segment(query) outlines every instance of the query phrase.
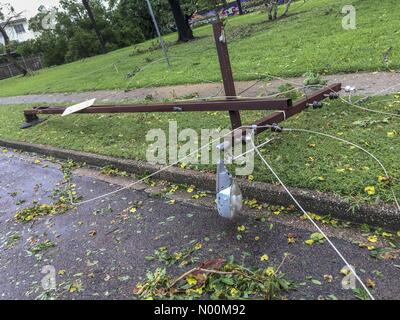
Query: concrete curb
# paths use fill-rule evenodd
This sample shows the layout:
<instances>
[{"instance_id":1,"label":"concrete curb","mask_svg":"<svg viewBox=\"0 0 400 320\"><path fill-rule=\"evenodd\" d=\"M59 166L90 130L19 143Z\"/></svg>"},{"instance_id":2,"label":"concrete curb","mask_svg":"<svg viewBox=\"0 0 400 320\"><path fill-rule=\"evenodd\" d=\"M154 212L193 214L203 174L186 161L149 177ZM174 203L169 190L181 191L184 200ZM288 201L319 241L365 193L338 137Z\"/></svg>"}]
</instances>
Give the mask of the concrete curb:
<instances>
[{"instance_id":1,"label":"concrete curb","mask_svg":"<svg viewBox=\"0 0 400 320\"><path fill-rule=\"evenodd\" d=\"M364 223L394 231L400 230L400 214L395 206L383 204L377 205L362 205L352 210L350 204L340 197L335 195L297 188L290 188L293 194L306 210L323 215L330 214L332 217L357 223ZM91 165L100 167L110 165L130 173L141 175L152 173L161 169L162 167L144 162L117 158L105 156L84 152L63 149L41 145L0 139L0 146L36 153L63 159L70 159L79 162L84 162ZM266 183L258 182L252 182L242 179L238 179L244 197L271 204L287 206L294 203L282 187ZM201 189L215 191L215 175L211 173L202 172L191 170L183 170L176 167L172 167L161 172L154 176L155 179L165 180L177 183L183 183L196 186Z\"/></svg>"}]
</instances>

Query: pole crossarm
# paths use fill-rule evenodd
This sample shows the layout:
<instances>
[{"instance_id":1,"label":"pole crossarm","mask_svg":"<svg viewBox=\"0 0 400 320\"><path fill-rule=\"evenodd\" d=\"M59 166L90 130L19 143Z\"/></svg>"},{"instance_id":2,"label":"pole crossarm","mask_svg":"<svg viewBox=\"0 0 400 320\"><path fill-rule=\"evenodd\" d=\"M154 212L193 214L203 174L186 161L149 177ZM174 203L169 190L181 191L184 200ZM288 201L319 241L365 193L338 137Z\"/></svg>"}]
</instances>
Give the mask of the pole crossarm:
<instances>
[{"instance_id":1,"label":"pole crossarm","mask_svg":"<svg viewBox=\"0 0 400 320\"><path fill-rule=\"evenodd\" d=\"M316 101L320 101L326 99L327 95L333 92L337 92L341 91L341 83L336 83L314 92L306 97L294 103L294 105L283 112L275 112L255 122L255 125L260 126L256 131L257 135L258 134L268 129L266 128L262 128L262 126L269 125L276 123L279 123L305 110L308 106Z\"/></svg>"},{"instance_id":2,"label":"pole crossarm","mask_svg":"<svg viewBox=\"0 0 400 320\"><path fill-rule=\"evenodd\" d=\"M93 106L77 112L78 113L126 113L149 112L196 112L209 111L250 110L288 110L292 105L292 100L284 98L282 99L247 99L225 100L200 101L186 102L156 103L147 104L105 105ZM44 114L62 114L66 108L62 107L41 107L23 111L25 116Z\"/></svg>"},{"instance_id":3,"label":"pole crossarm","mask_svg":"<svg viewBox=\"0 0 400 320\"><path fill-rule=\"evenodd\" d=\"M113 105L103 105L91 106L83 109L77 108L75 113L85 114L108 113L177 112L190 112L225 111L229 112L232 129L239 129L236 134L243 137L245 132L242 126L240 111L253 110L277 110L277 111L253 123L258 126L256 132L257 134L266 130L265 126L279 123L304 110L311 104L316 108L322 107L321 101L328 97L334 98L341 89L341 83L333 84L311 93L304 98L298 101L293 104L292 99L286 98L243 98L237 97L236 93L235 84L230 61L226 36L223 23L219 21L213 24L213 32L225 95L224 99L208 100L199 100L183 101L160 103L144 103ZM22 130L38 124L43 121L37 116L43 114L64 114L67 108L58 106L46 106L23 111L26 122L21 126Z\"/></svg>"}]
</instances>

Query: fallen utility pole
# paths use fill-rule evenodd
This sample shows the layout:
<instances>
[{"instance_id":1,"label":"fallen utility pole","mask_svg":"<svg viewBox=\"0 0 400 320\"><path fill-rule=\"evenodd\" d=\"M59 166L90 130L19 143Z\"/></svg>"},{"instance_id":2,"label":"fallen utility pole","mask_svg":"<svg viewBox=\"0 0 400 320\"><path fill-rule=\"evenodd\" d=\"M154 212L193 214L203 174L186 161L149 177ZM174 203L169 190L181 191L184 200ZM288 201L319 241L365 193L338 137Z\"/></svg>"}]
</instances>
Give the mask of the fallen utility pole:
<instances>
[{"instance_id":1,"label":"fallen utility pole","mask_svg":"<svg viewBox=\"0 0 400 320\"><path fill-rule=\"evenodd\" d=\"M83 114L110 113L128 113L151 112L195 112L218 111L228 111L230 116L231 125L232 129L236 129L242 126L240 111L251 110L277 110L277 111L252 123L258 126L256 133L260 133L266 130L262 126L280 123L288 118L305 110L309 105L322 106L320 102L328 97L335 98L341 89L340 83L330 85L307 95L306 97L296 102L292 102L292 100L287 98L248 98L244 99L236 96L236 90L229 56L226 36L223 23L219 21L213 24L213 29L214 37L222 78L226 98L215 100L197 100L176 102L160 103L112 105L105 105L89 106L76 112ZM37 124L42 121L37 115L47 115L63 114L66 109L65 107L49 106L45 106L23 111L26 121L21 128L28 128Z\"/></svg>"},{"instance_id":2,"label":"fallen utility pole","mask_svg":"<svg viewBox=\"0 0 400 320\"><path fill-rule=\"evenodd\" d=\"M92 106L75 113L127 113L150 112L193 112L216 111L245 110L286 110L292 106L292 99L283 98L285 99L247 99L223 100L200 101L186 102L157 103L141 104L109 105L104 105ZM66 108L62 107L39 107L33 109L24 111L25 116L44 114L62 114Z\"/></svg>"}]
</instances>

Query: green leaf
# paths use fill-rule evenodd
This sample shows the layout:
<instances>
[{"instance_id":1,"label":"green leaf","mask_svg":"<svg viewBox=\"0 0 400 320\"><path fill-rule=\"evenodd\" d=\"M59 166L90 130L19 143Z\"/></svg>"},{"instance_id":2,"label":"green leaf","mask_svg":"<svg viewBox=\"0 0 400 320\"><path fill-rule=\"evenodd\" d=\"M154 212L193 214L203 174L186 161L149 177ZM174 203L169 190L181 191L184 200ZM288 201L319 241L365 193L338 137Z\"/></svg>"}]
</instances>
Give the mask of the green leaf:
<instances>
[{"instance_id":1,"label":"green leaf","mask_svg":"<svg viewBox=\"0 0 400 320\"><path fill-rule=\"evenodd\" d=\"M230 277L223 277L222 279L221 277L221 282L222 282L228 285L234 285L234 282L232 278Z\"/></svg>"},{"instance_id":2,"label":"green leaf","mask_svg":"<svg viewBox=\"0 0 400 320\"><path fill-rule=\"evenodd\" d=\"M310 239L314 240L316 242L320 242L318 241L324 240L324 236L320 233L318 232L314 232L316 233L311 234Z\"/></svg>"},{"instance_id":3,"label":"green leaf","mask_svg":"<svg viewBox=\"0 0 400 320\"><path fill-rule=\"evenodd\" d=\"M322 285L322 284L319 280L315 279L313 279L310 281L314 284L318 285Z\"/></svg>"}]
</instances>

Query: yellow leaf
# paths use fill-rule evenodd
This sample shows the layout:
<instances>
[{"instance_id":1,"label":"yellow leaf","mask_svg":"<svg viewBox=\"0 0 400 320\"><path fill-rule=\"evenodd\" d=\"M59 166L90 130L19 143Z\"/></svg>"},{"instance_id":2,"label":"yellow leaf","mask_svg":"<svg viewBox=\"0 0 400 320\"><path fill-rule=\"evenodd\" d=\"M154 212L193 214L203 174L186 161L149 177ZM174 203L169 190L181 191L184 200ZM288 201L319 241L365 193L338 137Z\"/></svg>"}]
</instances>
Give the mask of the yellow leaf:
<instances>
[{"instance_id":1,"label":"yellow leaf","mask_svg":"<svg viewBox=\"0 0 400 320\"><path fill-rule=\"evenodd\" d=\"M183 254L180 252L175 252L174 255L174 257L176 260L180 260L181 259Z\"/></svg>"},{"instance_id":2,"label":"yellow leaf","mask_svg":"<svg viewBox=\"0 0 400 320\"><path fill-rule=\"evenodd\" d=\"M194 246L195 250L200 250L202 248L202 244L200 243L196 243L195 248Z\"/></svg>"},{"instance_id":3,"label":"yellow leaf","mask_svg":"<svg viewBox=\"0 0 400 320\"><path fill-rule=\"evenodd\" d=\"M238 225L237 230L240 232L242 232L246 230L246 227L243 225L239 226Z\"/></svg>"},{"instance_id":4,"label":"yellow leaf","mask_svg":"<svg viewBox=\"0 0 400 320\"><path fill-rule=\"evenodd\" d=\"M259 241L260 239L259 235L258 237L257 235L255 238L256 241Z\"/></svg>"},{"instance_id":5,"label":"yellow leaf","mask_svg":"<svg viewBox=\"0 0 400 320\"><path fill-rule=\"evenodd\" d=\"M372 236L368 236L368 238L367 238L369 242L374 243L376 243L378 239L379 238L375 235L370 235Z\"/></svg>"},{"instance_id":6,"label":"yellow leaf","mask_svg":"<svg viewBox=\"0 0 400 320\"><path fill-rule=\"evenodd\" d=\"M231 296L236 297L238 294L238 290L235 288L231 288L230 293Z\"/></svg>"},{"instance_id":7,"label":"yellow leaf","mask_svg":"<svg viewBox=\"0 0 400 320\"><path fill-rule=\"evenodd\" d=\"M197 281L195 277L194 279L194 277L190 275L191 276L188 276L186 280L189 285L193 286L197 284Z\"/></svg>"},{"instance_id":8,"label":"yellow leaf","mask_svg":"<svg viewBox=\"0 0 400 320\"><path fill-rule=\"evenodd\" d=\"M305 240L304 243L308 245L313 245L314 243L315 242L311 239L307 239L309 240Z\"/></svg>"},{"instance_id":9,"label":"yellow leaf","mask_svg":"<svg viewBox=\"0 0 400 320\"><path fill-rule=\"evenodd\" d=\"M189 187L187 190L188 193L192 193L194 191L193 187Z\"/></svg>"},{"instance_id":10,"label":"yellow leaf","mask_svg":"<svg viewBox=\"0 0 400 320\"><path fill-rule=\"evenodd\" d=\"M376 193L375 188L374 186L368 186L364 188L364 191L370 196L374 195Z\"/></svg>"},{"instance_id":11,"label":"yellow leaf","mask_svg":"<svg viewBox=\"0 0 400 320\"><path fill-rule=\"evenodd\" d=\"M390 182L390 177L386 176L378 176L378 182L382 183L387 184Z\"/></svg>"},{"instance_id":12,"label":"yellow leaf","mask_svg":"<svg viewBox=\"0 0 400 320\"><path fill-rule=\"evenodd\" d=\"M387 137L392 138L396 136L397 134L397 132L393 130L394 131L387 132Z\"/></svg>"},{"instance_id":13,"label":"yellow leaf","mask_svg":"<svg viewBox=\"0 0 400 320\"><path fill-rule=\"evenodd\" d=\"M351 274L351 270L349 270L349 269L347 266L345 267L340 270L340 274L341 273L346 276L350 275Z\"/></svg>"},{"instance_id":14,"label":"yellow leaf","mask_svg":"<svg viewBox=\"0 0 400 320\"><path fill-rule=\"evenodd\" d=\"M384 237L388 237L389 238L393 236L391 233L387 232L382 232L382 236Z\"/></svg>"},{"instance_id":15,"label":"yellow leaf","mask_svg":"<svg viewBox=\"0 0 400 320\"><path fill-rule=\"evenodd\" d=\"M262 261L268 261L269 260L269 256L266 254L265 254L261 256L260 259Z\"/></svg>"},{"instance_id":16,"label":"yellow leaf","mask_svg":"<svg viewBox=\"0 0 400 320\"><path fill-rule=\"evenodd\" d=\"M287 238L287 240L288 244L292 244L296 243L296 236L292 234L289 234Z\"/></svg>"},{"instance_id":17,"label":"yellow leaf","mask_svg":"<svg viewBox=\"0 0 400 320\"><path fill-rule=\"evenodd\" d=\"M333 280L333 276L328 274L324 275L324 280L329 283L331 283Z\"/></svg>"},{"instance_id":18,"label":"yellow leaf","mask_svg":"<svg viewBox=\"0 0 400 320\"><path fill-rule=\"evenodd\" d=\"M254 176L253 175L249 175L248 178L249 181L253 181L254 180Z\"/></svg>"},{"instance_id":19,"label":"yellow leaf","mask_svg":"<svg viewBox=\"0 0 400 320\"><path fill-rule=\"evenodd\" d=\"M69 292L72 293L76 292L77 290L77 288L73 286L72 285L69 289Z\"/></svg>"},{"instance_id":20,"label":"yellow leaf","mask_svg":"<svg viewBox=\"0 0 400 320\"><path fill-rule=\"evenodd\" d=\"M376 286L375 280L374 282L372 279L367 279L366 283L367 287L371 288L375 288Z\"/></svg>"},{"instance_id":21,"label":"yellow leaf","mask_svg":"<svg viewBox=\"0 0 400 320\"><path fill-rule=\"evenodd\" d=\"M172 199L168 201L168 204L173 205L176 203L176 200Z\"/></svg>"},{"instance_id":22,"label":"yellow leaf","mask_svg":"<svg viewBox=\"0 0 400 320\"><path fill-rule=\"evenodd\" d=\"M265 271L266 275L271 277L271 276L275 275L275 271L274 271L273 267L268 267Z\"/></svg>"},{"instance_id":23,"label":"yellow leaf","mask_svg":"<svg viewBox=\"0 0 400 320\"><path fill-rule=\"evenodd\" d=\"M130 209L130 213L134 213L138 210L137 209L133 207L133 208Z\"/></svg>"}]
</instances>

